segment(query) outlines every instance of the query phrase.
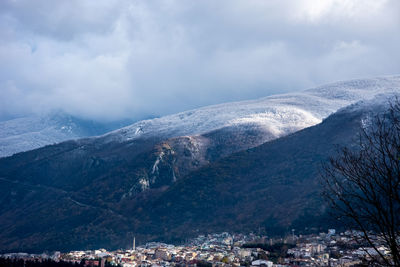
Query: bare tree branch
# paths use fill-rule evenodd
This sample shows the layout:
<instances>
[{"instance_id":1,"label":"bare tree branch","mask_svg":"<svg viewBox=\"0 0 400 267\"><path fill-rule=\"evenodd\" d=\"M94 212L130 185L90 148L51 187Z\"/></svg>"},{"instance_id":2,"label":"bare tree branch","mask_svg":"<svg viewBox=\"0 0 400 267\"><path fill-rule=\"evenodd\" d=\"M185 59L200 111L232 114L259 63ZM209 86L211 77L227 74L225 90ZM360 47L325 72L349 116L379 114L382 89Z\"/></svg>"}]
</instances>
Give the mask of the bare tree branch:
<instances>
[{"instance_id":1,"label":"bare tree branch","mask_svg":"<svg viewBox=\"0 0 400 267\"><path fill-rule=\"evenodd\" d=\"M345 218L352 223L352 227L364 233L361 241L365 242L375 250L379 259L370 255L373 260L378 260L382 265L391 266L400 266L400 101L396 98L390 105L388 111L373 117L372 124L367 127L361 127L356 150L345 147L337 149L337 155L330 158L329 163L323 166L321 174L321 180L323 187L323 196L335 212L337 218ZM378 248L381 244L389 249L390 255L384 255ZM374 238L379 238L380 242L376 242Z\"/></svg>"}]
</instances>

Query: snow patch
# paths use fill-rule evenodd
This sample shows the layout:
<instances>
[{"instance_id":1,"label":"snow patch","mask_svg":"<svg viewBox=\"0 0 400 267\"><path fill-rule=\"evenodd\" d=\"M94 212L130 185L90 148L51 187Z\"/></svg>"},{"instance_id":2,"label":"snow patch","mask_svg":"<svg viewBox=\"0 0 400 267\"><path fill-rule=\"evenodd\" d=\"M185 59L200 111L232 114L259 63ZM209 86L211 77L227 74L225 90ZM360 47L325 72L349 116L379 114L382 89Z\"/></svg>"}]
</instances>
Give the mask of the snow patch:
<instances>
[{"instance_id":1,"label":"snow patch","mask_svg":"<svg viewBox=\"0 0 400 267\"><path fill-rule=\"evenodd\" d=\"M174 169L172 167L172 176L173 174L172 181L174 182L178 181L177 180Z\"/></svg>"},{"instance_id":2,"label":"snow patch","mask_svg":"<svg viewBox=\"0 0 400 267\"><path fill-rule=\"evenodd\" d=\"M365 116L365 117L361 119L361 127L365 130L371 127L372 125L372 118L368 115Z\"/></svg>"},{"instance_id":3,"label":"snow patch","mask_svg":"<svg viewBox=\"0 0 400 267\"><path fill-rule=\"evenodd\" d=\"M143 191L147 190L150 186L149 180L144 178L140 178L139 181L140 187L141 185L141 190Z\"/></svg>"},{"instance_id":4,"label":"snow patch","mask_svg":"<svg viewBox=\"0 0 400 267\"><path fill-rule=\"evenodd\" d=\"M273 108L269 109L262 113L252 114L247 117L235 119L230 121L229 124L235 125L246 124L255 124L260 126L270 133L274 136L278 137L285 134L298 130L320 123L321 119L315 117L309 112L294 107L286 106L287 107Z\"/></svg>"},{"instance_id":5,"label":"snow patch","mask_svg":"<svg viewBox=\"0 0 400 267\"><path fill-rule=\"evenodd\" d=\"M160 162L161 161L162 161L164 154L164 152L160 152L160 154L158 155L156 160L154 164L153 165L151 174L153 174L157 171L158 173L158 165Z\"/></svg>"}]
</instances>

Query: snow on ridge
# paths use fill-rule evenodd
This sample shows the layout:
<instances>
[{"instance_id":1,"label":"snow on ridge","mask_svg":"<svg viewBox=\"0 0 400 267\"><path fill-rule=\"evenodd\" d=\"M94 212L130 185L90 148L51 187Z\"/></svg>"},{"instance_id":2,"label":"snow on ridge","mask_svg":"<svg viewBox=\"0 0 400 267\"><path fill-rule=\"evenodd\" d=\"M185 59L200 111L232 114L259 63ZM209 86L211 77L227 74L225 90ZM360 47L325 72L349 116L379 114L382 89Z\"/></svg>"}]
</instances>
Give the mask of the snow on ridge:
<instances>
[{"instance_id":1,"label":"snow on ridge","mask_svg":"<svg viewBox=\"0 0 400 267\"><path fill-rule=\"evenodd\" d=\"M77 118L62 112L51 112L53 113L40 114L0 121L0 158L13 155L13 154L39 148L47 145L59 143L63 141L84 138L84 137L102 134L108 130L107 125Z\"/></svg>"},{"instance_id":2,"label":"snow on ridge","mask_svg":"<svg viewBox=\"0 0 400 267\"><path fill-rule=\"evenodd\" d=\"M334 83L299 92L269 96L255 100L227 103L205 107L150 120L144 120L101 136L103 142L115 141L122 142L143 137L157 137L166 138L199 135L226 127L233 126L240 132L240 125L253 125L262 130L274 138L288 134L316 124L334 112L362 100L367 101L380 95L384 97L391 94L400 93L400 75L365 79L361 79ZM87 136L85 131L91 127L62 114L53 114L48 116L37 116L21 118L0 122L0 157L8 156L18 152L25 151L60 142L66 140L81 138ZM100 137L93 137L96 141Z\"/></svg>"},{"instance_id":3,"label":"snow on ridge","mask_svg":"<svg viewBox=\"0 0 400 267\"><path fill-rule=\"evenodd\" d=\"M342 81L318 87L311 89L306 90L305 92L309 92L315 95L322 95L327 98L334 99L348 99L361 97L360 101L361 100L366 99L372 99L375 95L386 92L397 91L399 90L400 79L400 75L396 75L394 76L390 76L365 79L357 79L346 81Z\"/></svg>"},{"instance_id":4,"label":"snow on ridge","mask_svg":"<svg viewBox=\"0 0 400 267\"><path fill-rule=\"evenodd\" d=\"M366 114L378 114L383 112L387 112L388 109L395 99L400 99L400 89L392 92L383 93L379 93L369 99L365 99L361 100L339 109L337 112L347 113L352 112L360 111Z\"/></svg>"},{"instance_id":5,"label":"snow on ridge","mask_svg":"<svg viewBox=\"0 0 400 267\"><path fill-rule=\"evenodd\" d=\"M30 150L50 144L58 143L62 141L81 137L80 135L74 132L75 125L69 121L59 121L49 116L42 117L38 116L33 116L31 117L26 117L0 122L0 157L9 156L19 152Z\"/></svg>"},{"instance_id":6,"label":"snow on ridge","mask_svg":"<svg viewBox=\"0 0 400 267\"><path fill-rule=\"evenodd\" d=\"M102 137L109 141L116 141L123 142L128 140L158 136L167 138L202 134L228 126L244 124L254 124L277 137L317 124L323 119L339 109L361 100L369 100L380 94L387 94L400 92L400 76L388 76L368 79L362 79L338 82L299 92L268 96L260 99L214 105L149 120L144 120L107 134Z\"/></svg>"},{"instance_id":7,"label":"snow on ridge","mask_svg":"<svg viewBox=\"0 0 400 267\"><path fill-rule=\"evenodd\" d=\"M254 124L259 126L269 132L275 137L279 137L288 133L292 132L320 123L321 119L316 117L312 114L299 108L287 106L281 106L281 107L273 109L264 113L260 113L252 114L248 117L238 118L231 121L227 124L235 124L233 125L242 124Z\"/></svg>"}]
</instances>

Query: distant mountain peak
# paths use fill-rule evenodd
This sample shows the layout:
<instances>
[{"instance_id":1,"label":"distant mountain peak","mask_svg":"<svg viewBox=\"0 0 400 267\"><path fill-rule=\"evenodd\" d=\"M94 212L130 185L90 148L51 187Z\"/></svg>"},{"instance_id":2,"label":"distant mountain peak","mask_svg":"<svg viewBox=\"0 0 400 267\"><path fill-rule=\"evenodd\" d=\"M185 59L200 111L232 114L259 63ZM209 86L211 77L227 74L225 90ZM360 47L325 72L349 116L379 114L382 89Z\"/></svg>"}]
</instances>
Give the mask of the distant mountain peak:
<instances>
[{"instance_id":1,"label":"distant mountain peak","mask_svg":"<svg viewBox=\"0 0 400 267\"><path fill-rule=\"evenodd\" d=\"M10 156L16 153L35 149L43 146L57 143L68 140L92 136L100 135L127 124L111 123L101 123L89 120L80 119L62 112L47 113L49 114L34 115L12 119L0 122L0 157Z\"/></svg>"}]
</instances>

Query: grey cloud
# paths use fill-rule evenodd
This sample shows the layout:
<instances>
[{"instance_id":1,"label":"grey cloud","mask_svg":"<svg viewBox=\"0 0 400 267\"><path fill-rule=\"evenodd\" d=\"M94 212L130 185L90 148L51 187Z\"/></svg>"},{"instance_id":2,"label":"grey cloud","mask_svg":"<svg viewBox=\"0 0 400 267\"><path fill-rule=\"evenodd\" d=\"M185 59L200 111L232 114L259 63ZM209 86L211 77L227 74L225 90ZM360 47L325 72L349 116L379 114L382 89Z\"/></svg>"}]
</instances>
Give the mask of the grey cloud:
<instances>
[{"instance_id":1,"label":"grey cloud","mask_svg":"<svg viewBox=\"0 0 400 267\"><path fill-rule=\"evenodd\" d=\"M15 30L23 34L36 34L48 36L48 37L68 41L74 38L78 38L84 33L104 34L113 30L114 24L122 10L122 5L111 1L82 1L76 0L64 1L66 0L59 1L39 0L35 1L21 0L5 0L0 3L0 9L3 17L9 18L8 23L12 24Z\"/></svg>"},{"instance_id":2,"label":"grey cloud","mask_svg":"<svg viewBox=\"0 0 400 267\"><path fill-rule=\"evenodd\" d=\"M400 65L400 34L400 6L398 1L360 0L344 1L330 0L318 2L307 0L296 1L282 0L263 1L259 0L202 1L53 1L5 0L0 3L0 61L4 63L0 67L0 115L32 113L60 109L77 116L102 120L142 117L155 114L161 115L210 104L265 96L269 94L303 89L331 81L399 73Z\"/></svg>"}]
</instances>

